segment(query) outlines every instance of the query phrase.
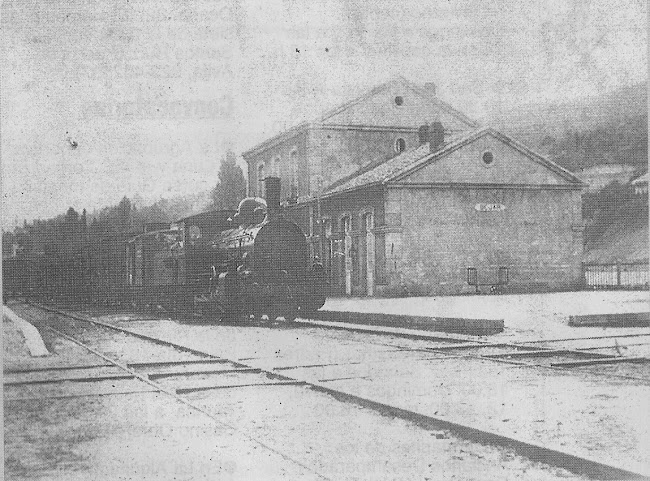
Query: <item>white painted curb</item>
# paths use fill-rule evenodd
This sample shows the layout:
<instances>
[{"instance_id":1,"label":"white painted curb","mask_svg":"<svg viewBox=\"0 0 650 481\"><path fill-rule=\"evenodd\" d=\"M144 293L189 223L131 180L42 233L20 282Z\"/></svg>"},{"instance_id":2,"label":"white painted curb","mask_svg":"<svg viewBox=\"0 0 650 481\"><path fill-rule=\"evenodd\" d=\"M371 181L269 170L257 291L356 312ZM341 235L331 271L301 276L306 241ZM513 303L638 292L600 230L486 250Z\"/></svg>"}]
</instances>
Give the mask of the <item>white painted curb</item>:
<instances>
[{"instance_id":1,"label":"white painted curb","mask_svg":"<svg viewBox=\"0 0 650 481\"><path fill-rule=\"evenodd\" d=\"M50 354L47 349L38 331L34 326L18 316L11 309L5 305L3 305L3 311L4 315L11 319L14 323L21 331L26 341L27 347L32 357L46 356Z\"/></svg>"}]
</instances>

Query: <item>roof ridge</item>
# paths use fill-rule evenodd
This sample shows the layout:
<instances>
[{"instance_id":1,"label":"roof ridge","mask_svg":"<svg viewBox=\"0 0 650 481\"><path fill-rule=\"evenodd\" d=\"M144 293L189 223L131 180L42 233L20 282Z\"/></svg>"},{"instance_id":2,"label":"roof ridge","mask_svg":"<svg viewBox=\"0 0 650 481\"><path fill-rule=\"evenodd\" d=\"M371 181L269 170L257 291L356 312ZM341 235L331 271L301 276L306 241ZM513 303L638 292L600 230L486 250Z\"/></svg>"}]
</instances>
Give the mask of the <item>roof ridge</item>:
<instances>
[{"instance_id":1,"label":"roof ridge","mask_svg":"<svg viewBox=\"0 0 650 481\"><path fill-rule=\"evenodd\" d=\"M483 127L470 131L463 135L461 135L454 139L442 144L439 149L421 158L397 172L389 178L385 179L384 182L396 179L410 172L419 168L424 164L438 157L440 157L461 146L465 143L476 139L486 133L490 128L488 127Z\"/></svg>"},{"instance_id":2,"label":"roof ridge","mask_svg":"<svg viewBox=\"0 0 650 481\"><path fill-rule=\"evenodd\" d=\"M479 128L480 124L475 120L469 117L446 102L437 96L433 96L430 92L411 81L402 77L407 84L407 86L430 101L435 105L441 107L449 113L457 117L474 128Z\"/></svg>"},{"instance_id":3,"label":"roof ridge","mask_svg":"<svg viewBox=\"0 0 650 481\"><path fill-rule=\"evenodd\" d=\"M357 104L370 97L387 86L396 82L394 78L381 83L362 94L339 105L321 114L315 122L323 122L329 118L340 113Z\"/></svg>"}]
</instances>

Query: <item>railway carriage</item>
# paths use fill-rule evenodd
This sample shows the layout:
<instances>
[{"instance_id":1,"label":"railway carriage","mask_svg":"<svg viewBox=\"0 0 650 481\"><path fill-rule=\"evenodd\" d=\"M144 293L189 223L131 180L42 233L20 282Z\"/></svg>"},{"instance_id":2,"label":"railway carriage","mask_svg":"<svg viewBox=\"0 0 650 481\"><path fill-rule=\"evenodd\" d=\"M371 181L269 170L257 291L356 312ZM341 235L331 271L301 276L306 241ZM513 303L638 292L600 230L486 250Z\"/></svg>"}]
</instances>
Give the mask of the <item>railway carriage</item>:
<instances>
[{"instance_id":1,"label":"railway carriage","mask_svg":"<svg viewBox=\"0 0 650 481\"><path fill-rule=\"evenodd\" d=\"M47 258L12 264L4 269L6 292L55 300L71 301L88 300L99 305L121 305L202 314L211 319L236 319L254 316L283 317L288 320L317 311L325 303L326 285L324 271L319 262L312 262L306 237L296 224L280 213L280 178L270 177L265 180L267 199L249 198L242 200L237 211L231 210L211 211L182 219L172 224L147 225L141 234L114 233L90 240L87 247L74 262L56 263Z\"/></svg>"}]
</instances>

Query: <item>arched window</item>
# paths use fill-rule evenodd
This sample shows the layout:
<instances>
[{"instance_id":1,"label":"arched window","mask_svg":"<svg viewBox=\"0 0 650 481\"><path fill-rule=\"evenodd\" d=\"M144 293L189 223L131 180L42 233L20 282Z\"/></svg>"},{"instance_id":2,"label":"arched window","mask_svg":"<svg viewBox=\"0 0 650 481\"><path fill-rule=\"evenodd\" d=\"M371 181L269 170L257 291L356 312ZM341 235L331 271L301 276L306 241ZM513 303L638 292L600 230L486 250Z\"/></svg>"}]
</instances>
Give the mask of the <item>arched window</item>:
<instances>
[{"instance_id":1,"label":"arched window","mask_svg":"<svg viewBox=\"0 0 650 481\"><path fill-rule=\"evenodd\" d=\"M273 165L272 167L273 171L273 175L280 177L280 166L281 160L280 156L276 156L274 160L273 161Z\"/></svg>"},{"instance_id":2,"label":"arched window","mask_svg":"<svg viewBox=\"0 0 650 481\"><path fill-rule=\"evenodd\" d=\"M297 150L295 149L291 151L290 158L291 177L290 188L290 194L292 198L297 198L299 194L298 189L298 159Z\"/></svg>"},{"instance_id":3,"label":"arched window","mask_svg":"<svg viewBox=\"0 0 650 481\"><path fill-rule=\"evenodd\" d=\"M397 138L395 141L394 145L394 149L396 153L401 153L405 151L406 149L406 141L402 138Z\"/></svg>"}]
</instances>

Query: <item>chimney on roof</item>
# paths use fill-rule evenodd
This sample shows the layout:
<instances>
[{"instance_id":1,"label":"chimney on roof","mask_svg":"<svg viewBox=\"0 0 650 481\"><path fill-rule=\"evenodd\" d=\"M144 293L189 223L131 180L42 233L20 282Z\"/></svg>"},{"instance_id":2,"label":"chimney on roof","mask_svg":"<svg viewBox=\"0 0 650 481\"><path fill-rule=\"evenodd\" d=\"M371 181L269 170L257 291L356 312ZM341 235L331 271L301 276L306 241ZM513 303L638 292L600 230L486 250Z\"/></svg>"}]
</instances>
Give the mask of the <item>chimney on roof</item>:
<instances>
[{"instance_id":1,"label":"chimney on roof","mask_svg":"<svg viewBox=\"0 0 650 481\"><path fill-rule=\"evenodd\" d=\"M428 92L433 96L436 96L436 84L433 82L426 82L424 85L424 89Z\"/></svg>"},{"instance_id":2,"label":"chimney on roof","mask_svg":"<svg viewBox=\"0 0 650 481\"><path fill-rule=\"evenodd\" d=\"M444 141L445 134L444 127L440 121L434 121L431 125L429 130L429 134L430 152L434 152L438 150L444 144L445 140Z\"/></svg>"},{"instance_id":3,"label":"chimney on roof","mask_svg":"<svg viewBox=\"0 0 650 481\"><path fill-rule=\"evenodd\" d=\"M430 141L430 129L429 125L425 123L418 128L418 136L419 144L423 144L426 143Z\"/></svg>"}]
</instances>

